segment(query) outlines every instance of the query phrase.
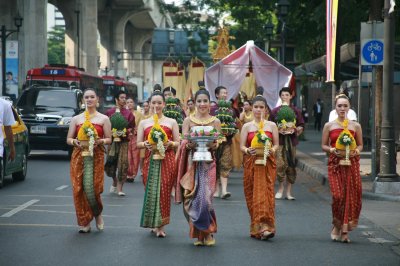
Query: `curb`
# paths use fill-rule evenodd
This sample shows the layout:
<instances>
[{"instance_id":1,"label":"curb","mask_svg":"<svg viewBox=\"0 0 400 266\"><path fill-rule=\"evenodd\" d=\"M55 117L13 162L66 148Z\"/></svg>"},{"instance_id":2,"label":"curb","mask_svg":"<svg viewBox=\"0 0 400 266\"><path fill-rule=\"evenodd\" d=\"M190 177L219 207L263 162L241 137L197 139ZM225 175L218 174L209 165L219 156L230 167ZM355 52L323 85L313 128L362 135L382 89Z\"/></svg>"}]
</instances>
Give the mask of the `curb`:
<instances>
[{"instance_id":1,"label":"curb","mask_svg":"<svg viewBox=\"0 0 400 266\"><path fill-rule=\"evenodd\" d=\"M298 168L315 178L320 181L322 185L325 185L327 181L327 177L328 175L326 167L324 167L324 164L320 161L298 150L296 151L297 157L297 168Z\"/></svg>"},{"instance_id":2,"label":"curb","mask_svg":"<svg viewBox=\"0 0 400 266\"><path fill-rule=\"evenodd\" d=\"M327 166L321 161L314 158L299 150L297 150L297 168L298 168L320 181L322 185L327 185L327 177L328 175L327 170ZM400 196L391 195L385 194L378 194L368 191L363 190L362 194L362 198L365 199L372 200L385 201L400 202Z\"/></svg>"},{"instance_id":3,"label":"curb","mask_svg":"<svg viewBox=\"0 0 400 266\"><path fill-rule=\"evenodd\" d=\"M385 194L378 194L371 192L367 191L363 191L362 194L362 198L372 200L390 201L395 202L400 202L400 196L389 195Z\"/></svg>"}]
</instances>

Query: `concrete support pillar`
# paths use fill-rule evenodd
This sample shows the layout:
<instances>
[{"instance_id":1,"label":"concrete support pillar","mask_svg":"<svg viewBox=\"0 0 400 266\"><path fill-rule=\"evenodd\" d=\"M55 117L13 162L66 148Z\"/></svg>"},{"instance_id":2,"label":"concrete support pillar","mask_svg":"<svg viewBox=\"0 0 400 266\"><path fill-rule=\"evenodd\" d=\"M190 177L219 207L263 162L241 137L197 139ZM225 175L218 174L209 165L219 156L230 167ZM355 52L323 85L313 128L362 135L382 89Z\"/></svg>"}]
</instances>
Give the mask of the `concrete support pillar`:
<instances>
[{"instance_id":1,"label":"concrete support pillar","mask_svg":"<svg viewBox=\"0 0 400 266\"><path fill-rule=\"evenodd\" d=\"M81 30L80 35L80 60L81 66L85 68L87 72L93 74L97 74L97 57L98 53L97 44L97 0L87 0L81 1L80 20Z\"/></svg>"},{"instance_id":2,"label":"concrete support pillar","mask_svg":"<svg viewBox=\"0 0 400 266\"><path fill-rule=\"evenodd\" d=\"M17 10L23 18L23 23L18 36L19 44L19 82L24 81L28 70L35 67L43 67L47 62L48 49L47 44L47 0L40 1L22 0L17 0Z\"/></svg>"}]
</instances>

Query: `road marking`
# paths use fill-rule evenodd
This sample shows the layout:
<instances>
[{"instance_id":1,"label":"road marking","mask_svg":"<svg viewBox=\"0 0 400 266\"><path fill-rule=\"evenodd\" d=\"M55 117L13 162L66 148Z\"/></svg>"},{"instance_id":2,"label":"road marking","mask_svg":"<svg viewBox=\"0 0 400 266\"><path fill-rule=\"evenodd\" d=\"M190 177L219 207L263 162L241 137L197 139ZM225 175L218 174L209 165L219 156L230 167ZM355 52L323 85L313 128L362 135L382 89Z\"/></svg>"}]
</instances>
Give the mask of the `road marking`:
<instances>
[{"instance_id":1,"label":"road marking","mask_svg":"<svg viewBox=\"0 0 400 266\"><path fill-rule=\"evenodd\" d=\"M2 215L1 217L8 218L12 216L22 210L36 203L37 202L39 202L39 200L35 199L33 200L31 200L10 211Z\"/></svg>"},{"instance_id":2,"label":"road marking","mask_svg":"<svg viewBox=\"0 0 400 266\"><path fill-rule=\"evenodd\" d=\"M368 227L370 226L363 225L358 225L357 228L364 229L370 228Z\"/></svg>"},{"instance_id":3,"label":"road marking","mask_svg":"<svg viewBox=\"0 0 400 266\"><path fill-rule=\"evenodd\" d=\"M391 243L395 241L393 241L387 240L383 238L368 238L369 241L373 243L379 243L377 244L386 243Z\"/></svg>"},{"instance_id":4,"label":"road marking","mask_svg":"<svg viewBox=\"0 0 400 266\"><path fill-rule=\"evenodd\" d=\"M60 191L63 190L68 187L70 186L67 185L63 185L58 187L54 190Z\"/></svg>"}]
</instances>

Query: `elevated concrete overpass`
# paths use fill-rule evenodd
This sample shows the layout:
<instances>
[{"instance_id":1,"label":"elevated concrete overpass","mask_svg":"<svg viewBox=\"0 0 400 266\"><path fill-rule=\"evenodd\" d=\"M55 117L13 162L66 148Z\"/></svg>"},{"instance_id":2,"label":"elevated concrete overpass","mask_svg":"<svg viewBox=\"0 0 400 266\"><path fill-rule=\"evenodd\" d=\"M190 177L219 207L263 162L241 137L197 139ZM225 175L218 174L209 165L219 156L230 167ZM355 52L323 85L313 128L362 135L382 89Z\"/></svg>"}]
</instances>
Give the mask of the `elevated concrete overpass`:
<instances>
[{"instance_id":1,"label":"elevated concrete overpass","mask_svg":"<svg viewBox=\"0 0 400 266\"><path fill-rule=\"evenodd\" d=\"M10 35L6 40L19 40L19 86L21 87L28 69L35 67L40 67L47 63L47 3L53 4L62 14L65 20L66 34L65 63L85 68L90 73L99 75L99 69L109 68L109 74L118 75L122 77L134 77L138 81L151 83L160 82L153 73L156 71L161 73L161 67L142 60L141 55L151 54L151 45L152 33L155 28L167 28L172 27L172 22L169 16L162 14L157 0L26 0L18 0L14 1L0 0L0 25L5 25L7 29L14 29L14 18L18 13L23 19L23 23L19 33ZM126 52L139 54L138 60L125 60L117 59L118 52ZM98 45L98 36L100 36L100 45ZM137 84L139 88L144 84Z\"/></svg>"}]
</instances>

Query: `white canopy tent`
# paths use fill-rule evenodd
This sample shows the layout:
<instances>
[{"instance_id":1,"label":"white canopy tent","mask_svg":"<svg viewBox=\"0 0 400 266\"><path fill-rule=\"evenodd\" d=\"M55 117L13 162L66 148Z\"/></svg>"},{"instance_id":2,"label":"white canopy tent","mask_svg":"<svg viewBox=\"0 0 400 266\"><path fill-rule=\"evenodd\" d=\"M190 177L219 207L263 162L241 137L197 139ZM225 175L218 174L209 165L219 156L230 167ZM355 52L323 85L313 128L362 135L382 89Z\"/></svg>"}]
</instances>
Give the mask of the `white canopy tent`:
<instances>
[{"instance_id":1,"label":"white canopy tent","mask_svg":"<svg viewBox=\"0 0 400 266\"><path fill-rule=\"evenodd\" d=\"M205 83L207 90L209 90L212 100L216 100L214 91L217 86L223 86L227 88L228 92L228 99L235 98L238 94L242 83L246 76L251 60L251 64L257 85L264 87L264 95L270 108L276 107L279 103L279 90L283 87L288 87L292 76L292 72L256 46L254 45L254 41L247 41L247 43L227 56L223 59L206 70L205 75Z\"/></svg>"}]
</instances>

